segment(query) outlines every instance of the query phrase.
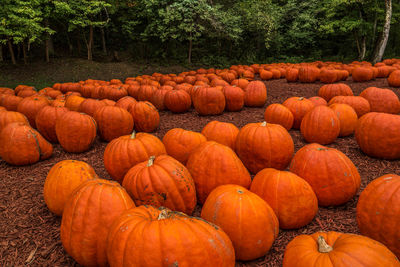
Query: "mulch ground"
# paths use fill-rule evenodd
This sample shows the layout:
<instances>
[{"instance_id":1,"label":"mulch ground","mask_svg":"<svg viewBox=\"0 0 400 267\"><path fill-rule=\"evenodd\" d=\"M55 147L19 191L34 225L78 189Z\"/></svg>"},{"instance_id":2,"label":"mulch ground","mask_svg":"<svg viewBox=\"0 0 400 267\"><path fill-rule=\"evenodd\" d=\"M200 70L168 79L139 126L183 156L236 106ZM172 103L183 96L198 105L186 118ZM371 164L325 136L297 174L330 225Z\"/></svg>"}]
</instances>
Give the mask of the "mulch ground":
<instances>
[{"instance_id":1,"label":"mulch ground","mask_svg":"<svg viewBox=\"0 0 400 267\"><path fill-rule=\"evenodd\" d=\"M110 179L103 165L103 153L107 143L97 140L90 151L80 154L73 154L64 152L59 145L55 145L54 153L51 159L29 166L17 167L11 166L0 160L0 266L20 266L24 265L39 266L79 266L64 250L60 241L59 230L61 218L54 215L48 210L44 202L42 192L45 179L48 172L53 165L62 160L69 159L82 160L93 166L99 176L106 179ZM337 231L351 233L359 233L356 221L356 206L359 194L371 180L388 173L400 174L400 160L392 161L380 160L371 158L362 153L353 136L344 138L340 138L328 146L338 149L347 155L358 168L362 179L361 189L354 198L343 206L326 208L320 208L318 214L310 224L300 229L287 231L282 229L279 235L270 251L266 256L251 262L237 262L237 266L281 266L284 250L288 242L299 234L311 234L317 231ZM263 114L266 107L262 108L244 108L240 113L226 112L222 115L203 117L198 116L194 110L184 114L173 114L169 112L160 112L161 118L160 128L154 134L160 138L170 129L178 127L199 132L209 121L216 120L230 122L241 128L247 123L263 121ZM315 95L322 84L310 84L288 83L284 80L275 80L266 82L268 90L268 100L266 106L272 103L281 103L290 96L299 96L310 97ZM350 78L346 83L350 85L356 95L369 86L388 88L386 79L379 79L375 81L366 83L353 83ZM296 151L306 144L302 138L298 130L291 130L290 133L294 141ZM195 215L199 215L200 207L197 207ZM392 88L399 96L399 90Z\"/></svg>"}]
</instances>

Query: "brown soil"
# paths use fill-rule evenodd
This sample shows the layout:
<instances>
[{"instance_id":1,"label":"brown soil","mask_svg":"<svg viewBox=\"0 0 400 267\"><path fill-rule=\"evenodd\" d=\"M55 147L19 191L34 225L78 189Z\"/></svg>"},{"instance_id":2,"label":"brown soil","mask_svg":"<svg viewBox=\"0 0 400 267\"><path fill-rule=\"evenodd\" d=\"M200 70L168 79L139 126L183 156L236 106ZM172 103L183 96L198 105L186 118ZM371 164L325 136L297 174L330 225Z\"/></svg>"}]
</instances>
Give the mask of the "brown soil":
<instances>
[{"instance_id":1,"label":"brown soil","mask_svg":"<svg viewBox=\"0 0 400 267\"><path fill-rule=\"evenodd\" d=\"M33 266L77 266L76 262L64 252L59 236L60 218L53 215L47 208L44 202L42 193L44 181L49 170L54 164L62 160L71 159L82 160L93 166L100 177L108 179L108 175L104 167L102 159L106 143L97 140L90 151L80 154L73 154L64 152L59 145L55 146L54 153L51 159L30 166L13 167L0 160L0 175L1 179L0 188L0 266L19 266L29 264ZM359 233L357 226L355 209L359 194L345 205L332 208L320 208L316 218L307 226L297 230L281 231L272 248L266 256L251 262L237 262L237 266L281 266L284 251L286 244L298 234L309 234L319 231L338 231L350 233ZM259 122L263 120L264 108L246 108L237 113L227 112L222 115L203 117L198 116L194 110L184 114L173 114L169 112L161 112L161 124L155 135L161 138L171 128L179 127L190 130L199 131L211 120L217 120L231 122L240 127L251 122ZM328 147L337 148L346 154L357 166L362 178L361 192L370 181L384 174L391 173L400 174L400 160L389 161L370 158L361 152L353 136L339 139ZM288 83L284 80L274 80L266 82L269 94L267 104L276 103L281 103L290 96L301 96L310 97L315 95L321 84L310 84ZM375 81L366 83L353 83L350 78L347 82L357 95L364 89L370 86L387 87L386 79L379 79ZM290 133L294 139L296 151L306 144L297 130L291 130ZM199 216L200 206L195 211ZM391 88L399 95L399 90Z\"/></svg>"}]
</instances>

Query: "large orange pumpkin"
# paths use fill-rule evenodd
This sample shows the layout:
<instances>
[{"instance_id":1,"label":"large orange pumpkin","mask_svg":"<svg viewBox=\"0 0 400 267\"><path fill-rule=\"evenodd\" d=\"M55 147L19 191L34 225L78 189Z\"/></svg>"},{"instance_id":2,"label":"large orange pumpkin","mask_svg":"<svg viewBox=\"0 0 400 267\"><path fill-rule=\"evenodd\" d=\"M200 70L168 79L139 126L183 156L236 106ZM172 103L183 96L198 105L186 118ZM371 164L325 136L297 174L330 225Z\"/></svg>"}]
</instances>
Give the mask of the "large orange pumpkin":
<instances>
[{"instance_id":1,"label":"large orange pumpkin","mask_svg":"<svg viewBox=\"0 0 400 267\"><path fill-rule=\"evenodd\" d=\"M299 67L298 76L298 80L303 83L312 83L316 81L319 77L320 71L317 67L311 66L304 66L300 68Z\"/></svg>"},{"instance_id":2,"label":"large orange pumpkin","mask_svg":"<svg viewBox=\"0 0 400 267\"><path fill-rule=\"evenodd\" d=\"M289 109L292 113L294 118L293 125L292 127L295 129L299 129L303 118L306 114L309 111L314 108L314 103L309 100L303 97L290 97L282 103L283 105Z\"/></svg>"},{"instance_id":3,"label":"large orange pumpkin","mask_svg":"<svg viewBox=\"0 0 400 267\"><path fill-rule=\"evenodd\" d=\"M343 83L338 83L336 84L328 84L321 87L318 92L318 95L323 98L327 101L329 102L333 97L342 95L343 96L353 96L353 92L349 86Z\"/></svg>"},{"instance_id":4,"label":"large orange pumpkin","mask_svg":"<svg viewBox=\"0 0 400 267\"><path fill-rule=\"evenodd\" d=\"M265 85L262 81L251 81L244 90L245 92L244 102L245 106L254 107L262 107L266 103L267 97L267 89Z\"/></svg>"},{"instance_id":5,"label":"large orange pumpkin","mask_svg":"<svg viewBox=\"0 0 400 267\"><path fill-rule=\"evenodd\" d=\"M317 197L320 206L334 206L343 204L350 200L357 192L360 186L360 176L357 169L350 159L344 154L338 150L317 144L309 144L299 149L293 158L290 167L290 171L296 174L307 181L313 189Z\"/></svg>"},{"instance_id":6,"label":"large orange pumpkin","mask_svg":"<svg viewBox=\"0 0 400 267\"><path fill-rule=\"evenodd\" d=\"M134 203L127 193L118 183L102 179L96 179L87 181L79 186L72 194L65 204L60 229L61 242L67 253L81 265L86 266L107 266L107 235L110 227L114 220L118 218L125 210L135 207Z\"/></svg>"},{"instance_id":7,"label":"large orange pumpkin","mask_svg":"<svg viewBox=\"0 0 400 267\"><path fill-rule=\"evenodd\" d=\"M69 108L72 111L79 111L79 108L81 104L81 103L86 99L80 96L74 95L69 95L66 99L65 103L65 107Z\"/></svg>"},{"instance_id":8,"label":"large orange pumpkin","mask_svg":"<svg viewBox=\"0 0 400 267\"><path fill-rule=\"evenodd\" d=\"M373 79L374 77L373 68L367 67L356 67L352 72L352 77L354 82L365 82Z\"/></svg>"},{"instance_id":9,"label":"large orange pumpkin","mask_svg":"<svg viewBox=\"0 0 400 267\"><path fill-rule=\"evenodd\" d=\"M254 174L265 168L285 169L288 165L293 155L294 149L294 145L293 140L287 130L280 125L263 122L264 123L251 123L246 125L240 130L236 140L236 152L250 172Z\"/></svg>"},{"instance_id":10,"label":"large orange pumpkin","mask_svg":"<svg viewBox=\"0 0 400 267\"><path fill-rule=\"evenodd\" d=\"M244 100L245 94L243 90L240 87L236 86L228 86L230 85L223 87L223 92L225 96L226 104L226 110L231 111L239 111L243 108L244 104Z\"/></svg>"},{"instance_id":11,"label":"large orange pumpkin","mask_svg":"<svg viewBox=\"0 0 400 267\"><path fill-rule=\"evenodd\" d=\"M35 119L38 112L45 106L49 105L49 102L45 97L39 96L35 97L29 97L24 99L18 104L17 111L25 115L29 121L29 124L34 128L36 128L36 124Z\"/></svg>"},{"instance_id":12,"label":"large orange pumpkin","mask_svg":"<svg viewBox=\"0 0 400 267\"><path fill-rule=\"evenodd\" d=\"M122 184L134 201L137 206L144 205L151 205L155 207L163 206L173 210L182 212L191 215L196 205L196 192L194 182L187 168L178 161L167 155L160 155L159 157L151 156L148 161L145 161L136 165L129 170L125 176Z\"/></svg>"},{"instance_id":13,"label":"large orange pumpkin","mask_svg":"<svg viewBox=\"0 0 400 267\"><path fill-rule=\"evenodd\" d=\"M272 104L267 107L264 113L264 118L267 123L278 124L282 126L287 130L289 131L292 127L294 121L294 117L291 111L286 107L284 105L275 103L276 104Z\"/></svg>"},{"instance_id":14,"label":"large orange pumpkin","mask_svg":"<svg viewBox=\"0 0 400 267\"><path fill-rule=\"evenodd\" d=\"M389 86L394 87L400 87L400 70L396 70L394 71L390 74L388 78L388 82Z\"/></svg>"},{"instance_id":15,"label":"large orange pumpkin","mask_svg":"<svg viewBox=\"0 0 400 267\"><path fill-rule=\"evenodd\" d=\"M126 110L129 110L132 106L136 104L137 102L134 98L129 96L126 96L121 98L116 102L115 106L123 108Z\"/></svg>"},{"instance_id":16,"label":"large orange pumpkin","mask_svg":"<svg viewBox=\"0 0 400 267\"><path fill-rule=\"evenodd\" d=\"M169 90L165 95L164 102L166 107L171 111L175 113L180 113L185 112L189 110L191 106L191 98L189 94L186 91L182 90Z\"/></svg>"},{"instance_id":17,"label":"large orange pumpkin","mask_svg":"<svg viewBox=\"0 0 400 267\"><path fill-rule=\"evenodd\" d=\"M398 230L400 227L400 176L393 174L388 174L371 181L360 195L357 206L357 222L361 233L384 244L398 257L400 257L400 233Z\"/></svg>"},{"instance_id":18,"label":"large orange pumpkin","mask_svg":"<svg viewBox=\"0 0 400 267\"><path fill-rule=\"evenodd\" d=\"M50 211L59 216L61 216L66 202L74 190L83 183L89 180L98 178L98 177L93 168L88 164L82 161L70 160L64 160L59 162L52 167L47 175L44 186L43 194L45 202Z\"/></svg>"},{"instance_id":19,"label":"large orange pumpkin","mask_svg":"<svg viewBox=\"0 0 400 267\"><path fill-rule=\"evenodd\" d=\"M221 90L213 87L199 87L194 91L193 96L193 104L196 111L201 115L215 115L222 114L225 108L226 103L225 101L225 97Z\"/></svg>"},{"instance_id":20,"label":"large orange pumpkin","mask_svg":"<svg viewBox=\"0 0 400 267\"><path fill-rule=\"evenodd\" d=\"M236 184L244 187L249 188L251 182L251 178L249 173L243 164L232 149L228 147L212 141L207 141L196 148L190 155L186 165L192 176L196 186L197 197L198 203L204 203L204 202L211 191L219 185L230 184Z\"/></svg>"},{"instance_id":21,"label":"large orange pumpkin","mask_svg":"<svg viewBox=\"0 0 400 267\"><path fill-rule=\"evenodd\" d=\"M355 131L355 137L358 144L363 152L372 157L387 159L400 159L400 115L389 114L385 113L370 112L359 119Z\"/></svg>"},{"instance_id":22,"label":"large orange pumpkin","mask_svg":"<svg viewBox=\"0 0 400 267\"><path fill-rule=\"evenodd\" d=\"M22 97L11 95L2 95L4 96L1 102L1 105L5 107L8 111L17 111L17 108L19 104L23 99Z\"/></svg>"},{"instance_id":23,"label":"large orange pumpkin","mask_svg":"<svg viewBox=\"0 0 400 267\"><path fill-rule=\"evenodd\" d=\"M390 113L395 114L400 113L400 102L398 97L392 90L388 89L383 89L375 87L370 87L361 92L360 96L368 100L370 104L371 112L379 112Z\"/></svg>"},{"instance_id":24,"label":"large orange pumpkin","mask_svg":"<svg viewBox=\"0 0 400 267\"><path fill-rule=\"evenodd\" d=\"M25 124L29 126L29 122L25 115L21 113L13 111L2 111L4 112L0 112L0 134L2 130L7 124L17 122Z\"/></svg>"},{"instance_id":25,"label":"large orange pumpkin","mask_svg":"<svg viewBox=\"0 0 400 267\"><path fill-rule=\"evenodd\" d=\"M337 116L340 122L340 131L339 136L344 137L342 136L347 136L353 134L356 127L358 121L358 117L357 114L354 109L350 106L346 104L341 104L337 103L339 104L333 104L329 106L335 113Z\"/></svg>"},{"instance_id":26,"label":"large orange pumpkin","mask_svg":"<svg viewBox=\"0 0 400 267\"><path fill-rule=\"evenodd\" d=\"M37 129L40 132L44 138L53 143L57 143L58 142L55 128L57 119L61 117L63 115L68 112L68 108L62 107L44 106L38 113L35 120Z\"/></svg>"},{"instance_id":27,"label":"large orange pumpkin","mask_svg":"<svg viewBox=\"0 0 400 267\"><path fill-rule=\"evenodd\" d=\"M250 190L251 191L259 196L269 204L278 218L280 228L285 229L296 229L304 226L313 220L318 210L318 200L311 186L303 179L293 173L285 171L281 171L270 168L266 168L259 172L254 178L251 185Z\"/></svg>"},{"instance_id":28,"label":"large orange pumpkin","mask_svg":"<svg viewBox=\"0 0 400 267\"><path fill-rule=\"evenodd\" d=\"M230 267L235 266L235 255L232 243L227 235L218 226L206 221L164 208L157 209L150 206L142 206L126 211L114 221L108 233L107 248L107 257L111 267L146 266L187 266L200 267L207 266Z\"/></svg>"},{"instance_id":29,"label":"large orange pumpkin","mask_svg":"<svg viewBox=\"0 0 400 267\"><path fill-rule=\"evenodd\" d=\"M97 125L94 119L90 116L86 114L73 111L67 112L57 119L55 128L58 141L64 150L68 152L79 153L89 150L93 143L96 137Z\"/></svg>"},{"instance_id":30,"label":"large orange pumpkin","mask_svg":"<svg viewBox=\"0 0 400 267\"><path fill-rule=\"evenodd\" d=\"M147 101L139 101L139 102L132 106L130 110L129 111L133 117L135 130L137 131L146 132L153 132L159 125L160 121L160 117L158 112L154 105Z\"/></svg>"},{"instance_id":31,"label":"large orange pumpkin","mask_svg":"<svg viewBox=\"0 0 400 267\"><path fill-rule=\"evenodd\" d=\"M360 96L336 96L330 100L328 104L329 106L333 104L339 103L340 104L345 104L349 105L354 109L357 114L359 118L370 111L370 105L368 101L364 98Z\"/></svg>"},{"instance_id":32,"label":"large orange pumpkin","mask_svg":"<svg viewBox=\"0 0 400 267\"><path fill-rule=\"evenodd\" d=\"M323 98L318 96L315 96L307 99L310 100L315 106L324 105L326 105L324 106L328 105L327 101Z\"/></svg>"},{"instance_id":33,"label":"large orange pumpkin","mask_svg":"<svg viewBox=\"0 0 400 267\"><path fill-rule=\"evenodd\" d=\"M202 129L201 133L206 137L208 141L215 141L221 144L225 145L229 147L233 150L235 149L236 139L239 132L239 130L235 125L231 123L215 121L211 121Z\"/></svg>"},{"instance_id":34,"label":"large orange pumpkin","mask_svg":"<svg viewBox=\"0 0 400 267\"><path fill-rule=\"evenodd\" d=\"M350 266L375 267L379 266L392 267L396 267L400 265L394 254L387 249L384 245L369 238L364 236L352 234L347 234L331 231L333 232L317 232L311 235L300 235L295 237L286 247L283 259L283 267L323 267L330 266L335 267Z\"/></svg>"},{"instance_id":35,"label":"large orange pumpkin","mask_svg":"<svg viewBox=\"0 0 400 267\"><path fill-rule=\"evenodd\" d=\"M92 99L88 98L90 99L86 99L80 104L79 111L87 114L93 117L96 112L96 111L105 106L107 106L107 104L97 99Z\"/></svg>"},{"instance_id":36,"label":"large orange pumpkin","mask_svg":"<svg viewBox=\"0 0 400 267\"><path fill-rule=\"evenodd\" d=\"M279 222L272 208L260 197L241 186L229 184L219 186L213 190L207 198L202 208L201 215L202 218L215 224L221 227L231 239L234 247L237 260L252 260L260 257L264 255L268 252L279 232Z\"/></svg>"}]
</instances>

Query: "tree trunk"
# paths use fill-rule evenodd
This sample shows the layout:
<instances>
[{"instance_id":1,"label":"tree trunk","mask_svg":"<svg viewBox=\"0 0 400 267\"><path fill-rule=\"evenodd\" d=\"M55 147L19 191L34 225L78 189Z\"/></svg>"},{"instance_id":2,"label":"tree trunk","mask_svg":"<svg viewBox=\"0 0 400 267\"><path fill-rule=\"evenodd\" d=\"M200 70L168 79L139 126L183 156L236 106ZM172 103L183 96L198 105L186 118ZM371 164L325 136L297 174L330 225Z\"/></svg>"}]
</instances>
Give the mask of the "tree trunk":
<instances>
[{"instance_id":1,"label":"tree trunk","mask_svg":"<svg viewBox=\"0 0 400 267\"><path fill-rule=\"evenodd\" d=\"M385 16L385 22L383 28L382 34L380 38L374 51L374 53L372 59L372 63L374 64L381 61L383 57L386 47L389 36L390 30L390 26L392 15L392 0L385 0L385 5L386 9Z\"/></svg>"},{"instance_id":2,"label":"tree trunk","mask_svg":"<svg viewBox=\"0 0 400 267\"><path fill-rule=\"evenodd\" d=\"M90 62L92 59L92 52L93 36L93 27L94 26L90 25L89 30L89 41L87 43L88 59Z\"/></svg>"},{"instance_id":3,"label":"tree trunk","mask_svg":"<svg viewBox=\"0 0 400 267\"><path fill-rule=\"evenodd\" d=\"M107 55L107 52L106 41L104 29L101 27L100 29L101 33L102 45L102 49L104 54Z\"/></svg>"},{"instance_id":4,"label":"tree trunk","mask_svg":"<svg viewBox=\"0 0 400 267\"><path fill-rule=\"evenodd\" d=\"M47 63L51 62L50 61L49 52L49 39L46 39L45 42L45 58Z\"/></svg>"},{"instance_id":5,"label":"tree trunk","mask_svg":"<svg viewBox=\"0 0 400 267\"><path fill-rule=\"evenodd\" d=\"M12 62L15 66L17 64L14 53L12 45L11 40L8 40L8 45L12 61Z\"/></svg>"},{"instance_id":6,"label":"tree trunk","mask_svg":"<svg viewBox=\"0 0 400 267\"><path fill-rule=\"evenodd\" d=\"M364 61L366 54L366 36L364 35L363 37L362 35L361 42L360 60L363 61Z\"/></svg>"},{"instance_id":7,"label":"tree trunk","mask_svg":"<svg viewBox=\"0 0 400 267\"><path fill-rule=\"evenodd\" d=\"M356 42L356 45L358 53L358 57L360 60L361 50L360 44L358 36L356 32L353 32L354 38Z\"/></svg>"},{"instance_id":8,"label":"tree trunk","mask_svg":"<svg viewBox=\"0 0 400 267\"><path fill-rule=\"evenodd\" d=\"M22 48L23 54L24 64L27 64L27 54L25 42L24 40L22 43Z\"/></svg>"}]
</instances>

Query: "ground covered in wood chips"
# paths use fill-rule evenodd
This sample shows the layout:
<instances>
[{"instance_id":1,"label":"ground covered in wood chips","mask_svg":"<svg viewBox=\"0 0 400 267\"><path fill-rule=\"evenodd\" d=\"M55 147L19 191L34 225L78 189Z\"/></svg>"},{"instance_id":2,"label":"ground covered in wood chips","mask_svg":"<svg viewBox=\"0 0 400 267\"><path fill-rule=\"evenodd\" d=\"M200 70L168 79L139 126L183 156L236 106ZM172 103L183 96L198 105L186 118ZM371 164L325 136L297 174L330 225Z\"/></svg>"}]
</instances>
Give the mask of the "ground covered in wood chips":
<instances>
[{"instance_id":1,"label":"ground covered in wood chips","mask_svg":"<svg viewBox=\"0 0 400 267\"><path fill-rule=\"evenodd\" d=\"M93 166L100 178L110 179L103 165L103 153L107 144L97 139L91 150L81 154L73 154L64 152L59 145L55 145L54 154L50 159L30 166L16 167L10 165L0 160L0 266L20 266L24 265L39 266L74 266L78 265L63 249L60 239L59 230L61 218L54 215L48 210L43 199L43 187L46 176L51 167L59 161L67 159L82 160ZM350 233L359 233L356 221L356 205L359 194L369 182L382 175L389 173L400 174L400 160L389 161L370 158L361 152L353 136L340 138L328 146L341 150L352 160L359 170L362 180L361 189L355 197L345 205L332 208L320 208L316 217L309 225L297 230L281 230L270 251L266 256L251 262L237 262L237 266L281 266L284 252L287 243L299 234L311 234L317 231L338 231ZM234 123L238 127L242 127L247 123L263 121L264 108L245 108L240 112L226 112L218 116L199 117L193 109L189 112L184 114L173 114L169 112L160 112L161 118L160 126L154 134L161 139L169 129L179 127L189 130L200 131L209 121L216 120ZM301 96L308 97L315 96L322 84L318 83L312 84L288 83L282 79L266 82L268 93L268 98L266 106L273 103L281 103L290 96ZM353 83L351 78L345 82L351 86L356 96L364 89L371 86L388 88L386 79L379 79L375 81L364 83ZM306 144L298 130L291 130L290 133L295 143L295 152ZM195 215L199 216L201 207L197 207ZM400 90L392 88L399 96Z\"/></svg>"}]
</instances>

